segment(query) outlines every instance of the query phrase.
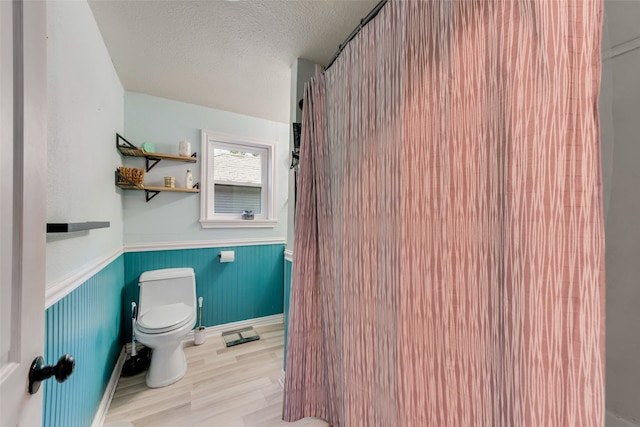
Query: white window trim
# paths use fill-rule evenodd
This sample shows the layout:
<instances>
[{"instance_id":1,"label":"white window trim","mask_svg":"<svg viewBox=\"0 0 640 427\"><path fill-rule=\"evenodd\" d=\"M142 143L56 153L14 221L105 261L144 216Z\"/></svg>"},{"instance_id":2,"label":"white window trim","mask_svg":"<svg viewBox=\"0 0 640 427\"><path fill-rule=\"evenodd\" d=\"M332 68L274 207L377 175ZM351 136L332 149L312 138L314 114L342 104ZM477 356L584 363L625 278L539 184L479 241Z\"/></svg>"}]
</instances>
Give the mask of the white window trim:
<instances>
[{"instance_id":1,"label":"white window trim","mask_svg":"<svg viewBox=\"0 0 640 427\"><path fill-rule=\"evenodd\" d=\"M201 143L202 158L201 175L201 208L200 223L203 228L273 228L278 224L275 215L275 157L276 153L274 142L243 137L215 132L203 129ZM251 148L266 150L267 154L267 171L263 173L263 177L267 182L263 183L263 188L267 190L264 196L262 214L256 216L255 220L243 220L239 215L225 214L216 214L214 219L209 217L208 207L212 205L214 194L214 179L210 172L210 154L215 146L223 146L227 144L232 144L231 148L238 148L234 145L241 145ZM234 185L242 185L235 182Z\"/></svg>"}]
</instances>

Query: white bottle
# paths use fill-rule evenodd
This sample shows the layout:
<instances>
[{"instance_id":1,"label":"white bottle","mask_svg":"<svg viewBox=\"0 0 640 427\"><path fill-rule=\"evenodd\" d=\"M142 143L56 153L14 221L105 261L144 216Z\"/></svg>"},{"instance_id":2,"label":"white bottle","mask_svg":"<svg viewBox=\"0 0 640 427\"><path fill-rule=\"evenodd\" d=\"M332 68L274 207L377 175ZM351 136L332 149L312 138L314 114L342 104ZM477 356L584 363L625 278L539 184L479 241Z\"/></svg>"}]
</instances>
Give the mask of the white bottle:
<instances>
[{"instance_id":1,"label":"white bottle","mask_svg":"<svg viewBox=\"0 0 640 427\"><path fill-rule=\"evenodd\" d=\"M189 169L186 171L185 178L185 188L191 189L192 187L193 189L193 178L192 174Z\"/></svg>"}]
</instances>

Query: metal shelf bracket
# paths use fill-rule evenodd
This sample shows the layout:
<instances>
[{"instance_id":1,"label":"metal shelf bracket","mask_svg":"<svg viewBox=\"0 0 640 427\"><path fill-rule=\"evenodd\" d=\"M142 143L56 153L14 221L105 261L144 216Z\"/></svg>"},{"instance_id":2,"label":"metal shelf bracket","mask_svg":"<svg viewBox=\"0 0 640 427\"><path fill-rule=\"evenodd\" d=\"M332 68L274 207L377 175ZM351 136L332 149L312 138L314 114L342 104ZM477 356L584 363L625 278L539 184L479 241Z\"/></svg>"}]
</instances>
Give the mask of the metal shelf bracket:
<instances>
[{"instance_id":1,"label":"metal shelf bracket","mask_svg":"<svg viewBox=\"0 0 640 427\"><path fill-rule=\"evenodd\" d=\"M148 172L157 164L162 160L160 159L146 157L146 172ZM152 161L152 163L149 162Z\"/></svg>"},{"instance_id":2,"label":"metal shelf bracket","mask_svg":"<svg viewBox=\"0 0 640 427\"><path fill-rule=\"evenodd\" d=\"M117 170L115 172L115 182L116 186L120 186L125 185L135 187L141 189L141 185L137 184L127 177L123 175Z\"/></svg>"},{"instance_id":3,"label":"metal shelf bracket","mask_svg":"<svg viewBox=\"0 0 640 427\"><path fill-rule=\"evenodd\" d=\"M120 134L116 133L116 144L117 148L137 150L137 147L131 143L123 137ZM125 143L120 144L120 140L121 140Z\"/></svg>"},{"instance_id":4,"label":"metal shelf bracket","mask_svg":"<svg viewBox=\"0 0 640 427\"><path fill-rule=\"evenodd\" d=\"M154 191L145 189L145 192L146 202L148 202L151 200L161 192L159 191Z\"/></svg>"}]
</instances>

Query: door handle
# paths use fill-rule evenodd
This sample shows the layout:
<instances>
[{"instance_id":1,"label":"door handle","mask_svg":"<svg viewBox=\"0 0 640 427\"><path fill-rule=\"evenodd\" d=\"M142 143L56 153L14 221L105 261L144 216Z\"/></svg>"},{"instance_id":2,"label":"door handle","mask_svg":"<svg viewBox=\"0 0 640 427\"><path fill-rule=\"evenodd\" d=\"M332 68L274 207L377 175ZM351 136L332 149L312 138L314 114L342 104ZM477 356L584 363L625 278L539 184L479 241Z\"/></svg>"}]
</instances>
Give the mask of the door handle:
<instances>
[{"instance_id":1,"label":"door handle","mask_svg":"<svg viewBox=\"0 0 640 427\"><path fill-rule=\"evenodd\" d=\"M29 372L29 384L28 388L29 394L34 394L39 390L41 382L55 375L56 380L61 383L67 380L74 370L75 364L75 358L69 354L64 354L58 361L56 365L52 365L44 366L44 360L42 356L36 357L32 363Z\"/></svg>"}]
</instances>

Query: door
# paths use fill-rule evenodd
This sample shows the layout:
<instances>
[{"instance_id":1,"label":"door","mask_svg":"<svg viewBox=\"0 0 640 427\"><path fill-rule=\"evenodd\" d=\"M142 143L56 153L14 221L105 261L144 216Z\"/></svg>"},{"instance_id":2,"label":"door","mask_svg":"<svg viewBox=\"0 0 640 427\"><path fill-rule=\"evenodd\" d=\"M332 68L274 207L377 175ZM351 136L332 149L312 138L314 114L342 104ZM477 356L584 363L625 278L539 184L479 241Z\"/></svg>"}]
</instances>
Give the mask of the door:
<instances>
[{"instance_id":1,"label":"door","mask_svg":"<svg viewBox=\"0 0 640 427\"><path fill-rule=\"evenodd\" d=\"M0 426L40 426L42 422L42 391L32 395L28 393L28 374L31 363L44 350L44 309L46 224L45 220L46 176L46 1L17 0L9 1L0 0L0 167L0 399Z\"/></svg>"}]
</instances>

